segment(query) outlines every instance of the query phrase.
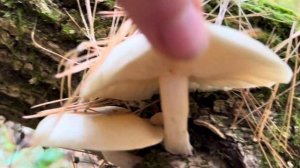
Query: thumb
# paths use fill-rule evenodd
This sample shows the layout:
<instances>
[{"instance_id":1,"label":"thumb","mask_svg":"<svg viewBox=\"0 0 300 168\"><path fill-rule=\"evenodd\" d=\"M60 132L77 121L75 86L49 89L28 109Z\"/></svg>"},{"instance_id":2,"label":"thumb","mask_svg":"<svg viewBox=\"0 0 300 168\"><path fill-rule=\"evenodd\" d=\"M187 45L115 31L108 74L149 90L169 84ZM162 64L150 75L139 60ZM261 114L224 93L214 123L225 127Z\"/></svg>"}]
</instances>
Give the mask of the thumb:
<instances>
[{"instance_id":1,"label":"thumb","mask_svg":"<svg viewBox=\"0 0 300 168\"><path fill-rule=\"evenodd\" d=\"M122 5L139 28L147 37L154 47L158 49L169 57L180 58L190 58L201 52L207 46L207 36L202 15L199 10L199 1L195 0L120 0L121 5Z\"/></svg>"}]
</instances>

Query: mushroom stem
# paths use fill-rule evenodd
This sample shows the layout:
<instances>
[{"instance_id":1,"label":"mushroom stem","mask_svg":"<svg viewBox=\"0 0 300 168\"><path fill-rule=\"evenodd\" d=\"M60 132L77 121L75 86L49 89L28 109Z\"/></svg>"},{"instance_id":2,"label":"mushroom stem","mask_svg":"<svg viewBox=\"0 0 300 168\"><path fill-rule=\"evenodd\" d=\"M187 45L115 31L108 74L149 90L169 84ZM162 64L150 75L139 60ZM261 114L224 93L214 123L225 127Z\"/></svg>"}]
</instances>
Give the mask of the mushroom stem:
<instances>
[{"instance_id":1,"label":"mushroom stem","mask_svg":"<svg viewBox=\"0 0 300 168\"><path fill-rule=\"evenodd\" d=\"M188 79L187 77L171 74L172 75L164 76L160 77L159 82L160 87L161 103L163 113L164 129L164 133L165 135L164 140L164 144L167 151L174 154L181 154L192 155L192 147L189 140L189 134L187 130L187 122L189 109L188 102Z\"/></svg>"}]
</instances>

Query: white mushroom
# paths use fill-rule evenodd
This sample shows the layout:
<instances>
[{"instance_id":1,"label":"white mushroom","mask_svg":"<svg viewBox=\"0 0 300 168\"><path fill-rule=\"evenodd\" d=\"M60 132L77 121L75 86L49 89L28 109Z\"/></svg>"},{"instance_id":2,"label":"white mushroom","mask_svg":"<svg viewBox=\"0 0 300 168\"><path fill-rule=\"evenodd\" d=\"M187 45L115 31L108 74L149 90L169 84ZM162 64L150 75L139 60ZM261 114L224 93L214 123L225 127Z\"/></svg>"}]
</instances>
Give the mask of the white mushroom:
<instances>
[{"instance_id":1,"label":"white mushroom","mask_svg":"<svg viewBox=\"0 0 300 168\"><path fill-rule=\"evenodd\" d=\"M210 90L238 88L248 88L262 86L271 86L276 83L288 83L292 76L292 72L288 65L284 62L268 48L261 43L242 33L230 28L206 23L210 40L207 49L198 56L190 60L175 60L162 55L152 48L150 44L144 36L140 34L129 38L114 48L106 59L103 64L99 65L95 64L91 69L81 89L81 96L85 99L91 99L99 97L108 98L113 98L125 100L140 100L149 98L156 92L160 91L164 123L165 137L164 142L166 150L175 154L191 154L192 147L189 142L189 136L187 131L188 105L188 89Z\"/></svg>"},{"instance_id":2,"label":"white mushroom","mask_svg":"<svg viewBox=\"0 0 300 168\"><path fill-rule=\"evenodd\" d=\"M140 158L131 154L125 152L125 151L139 149L154 145L160 143L163 138L163 132L161 128L151 125L150 122L131 113L115 113L106 115L100 114L68 113L61 114L56 114L48 116L40 122L33 136L31 143L33 146L38 145L53 147L62 147L64 148L81 150L83 149L101 151L108 160L117 165L126 165L132 168L134 164L140 160ZM117 161L119 157L128 158L128 160L123 160ZM103 111L108 112L109 108L104 107ZM97 109L101 111L101 108Z\"/></svg>"},{"instance_id":3,"label":"white mushroom","mask_svg":"<svg viewBox=\"0 0 300 168\"><path fill-rule=\"evenodd\" d=\"M145 148L145 147L157 144L161 142L163 137L161 128L152 126L149 122L135 115L126 113L126 114L103 115L93 114L86 114L66 113L61 115L57 114L48 116L40 122L33 136L32 144L40 143L45 146L53 146L74 149L85 149L101 151L110 151L131 150Z\"/></svg>"}]
</instances>

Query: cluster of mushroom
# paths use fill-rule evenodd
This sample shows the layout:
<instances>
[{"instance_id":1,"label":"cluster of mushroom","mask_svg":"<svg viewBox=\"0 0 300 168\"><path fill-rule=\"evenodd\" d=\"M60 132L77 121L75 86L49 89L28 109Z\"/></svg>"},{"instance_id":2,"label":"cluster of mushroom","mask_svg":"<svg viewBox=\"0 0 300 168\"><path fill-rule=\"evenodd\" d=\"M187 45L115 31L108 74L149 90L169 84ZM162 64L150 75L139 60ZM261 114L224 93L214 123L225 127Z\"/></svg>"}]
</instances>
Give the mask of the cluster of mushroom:
<instances>
[{"instance_id":1,"label":"cluster of mushroom","mask_svg":"<svg viewBox=\"0 0 300 168\"><path fill-rule=\"evenodd\" d=\"M109 161L123 168L130 168L141 160L140 158L124 151L140 149L160 143L163 139L163 132L161 127L154 126L147 120L141 118L124 108L112 106L105 106L107 107L93 108L92 110L97 112L100 114L91 114L83 113L83 111L79 111L75 113L66 112L62 114L56 114L48 116L40 122L35 132L31 142L32 146L39 145L54 147L61 147L69 149L101 151L104 157Z\"/></svg>"},{"instance_id":2,"label":"cluster of mushroom","mask_svg":"<svg viewBox=\"0 0 300 168\"><path fill-rule=\"evenodd\" d=\"M206 23L209 39L209 43L207 48L195 58L186 61L172 59L168 57L164 56L153 48L145 37L141 34L130 37L115 47L105 61L100 65L95 64L91 68L80 90L80 96L85 100L91 100L99 97L104 98L112 98L124 100L142 100L150 98L152 95L159 92L161 97L161 104L163 113L164 131L163 139L166 150L174 154L192 154L192 147L189 141L189 135L187 129L187 122L189 109L188 90L226 90L234 88L249 88L263 86L269 87L276 83L288 83L292 76L292 72L288 65L267 47L261 43L238 31L227 27ZM109 145L105 143L100 143L103 135L100 134L101 131L111 132L116 131L116 136L127 134L127 138L133 137L133 133L123 128L115 129L121 123L126 122L125 118L130 116L137 120L141 120L134 116L128 114L119 116L110 115L105 117L119 118L117 123L116 120L104 120L102 116L82 116L80 117L76 114L65 114L58 125L59 129L68 129L63 134L55 136L57 128L55 128L50 137L42 142L43 145L67 147L72 148L95 149L104 151L112 147L116 150L129 150L128 146L124 147L126 139L116 142L112 139L110 141L115 144ZM82 127L77 120L85 120L86 125L83 126L93 130L93 134L86 135ZM37 132L43 127L43 123L46 120L56 121L57 117L49 116L38 127ZM148 141L149 136L140 135L138 142L143 141ZM157 140L151 144L159 143L162 136L157 132ZM77 142L76 140L81 141L84 135L86 143ZM109 128L104 128L104 123L110 124ZM152 134L150 130L157 128L151 128L147 134ZM105 138L110 137L106 135Z\"/></svg>"}]
</instances>

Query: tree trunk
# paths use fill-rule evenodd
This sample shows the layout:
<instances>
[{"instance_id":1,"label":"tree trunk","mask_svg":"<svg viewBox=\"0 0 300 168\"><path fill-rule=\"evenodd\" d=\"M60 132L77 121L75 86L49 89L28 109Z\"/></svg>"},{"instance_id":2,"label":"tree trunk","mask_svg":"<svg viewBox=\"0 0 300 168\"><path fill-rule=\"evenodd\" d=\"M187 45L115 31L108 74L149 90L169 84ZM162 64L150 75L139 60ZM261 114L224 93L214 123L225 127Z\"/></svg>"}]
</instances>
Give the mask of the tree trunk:
<instances>
[{"instance_id":1,"label":"tree trunk","mask_svg":"<svg viewBox=\"0 0 300 168\"><path fill-rule=\"evenodd\" d=\"M58 99L60 91L60 81L54 78L58 64L61 58L42 49L35 46L31 37L32 31L35 31L35 40L42 46L50 50L62 55L67 51L75 47L81 41L86 40L83 35L67 15L64 8L80 23L80 16L76 5L76 1L58 1L55 3L50 0L27 0L23 1L7 0L0 0L0 80L0 115L4 116L8 119L30 127L35 127L39 120L38 119L28 120L23 120L21 116L33 114L42 108L35 110L31 109L31 106L49 101ZM104 36L109 28L109 21L105 20L101 24L101 29L96 32L99 38ZM107 4L103 4L101 8L111 8ZM78 80L73 83L78 83Z\"/></svg>"},{"instance_id":2,"label":"tree trunk","mask_svg":"<svg viewBox=\"0 0 300 168\"><path fill-rule=\"evenodd\" d=\"M75 47L84 40L84 36L68 16L65 11L71 14L80 25L82 25L80 15L78 11L76 0L63 0L59 1L45 0L0 0L0 95L0 115L5 116L7 120L18 122L26 126L35 127L39 119L26 120L21 117L25 115L30 115L45 108L31 109L33 105L58 99L60 91L60 81L54 78L60 58L57 56L35 46L31 38L32 31L35 31L35 39L39 44L48 49L62 55L67 51ZM155 147L134 152L146 159L137 167L242 167L256 168L261 165L261 155L257 146L252 140L250 128L244 123L233 129L231 124L236 116L234 112L236 112L237 104L242 100L233 94L223 92L201 93L196 93L190 94L191 102L190 132L192 143L195 149L195 156L187 157L174 156L167 153L159 145ZM266 42L271 31L276 24L275 34L276 34L274 45L289 36L290 26L295 18L293 13L286 11L286 15L278 16L273 6L264 5L260 9L254 4L250 3L242 8L247 12L253 11L260 12L266 10L269 12L269 18L260 16L254 17L250 19L252 25L261 29L264 34L258 37L260 40ZM96 22L97 31L96 32L97 37L104 37L108 32L110 24L109 20L102 19ZM112 9L112 4L111 0L100 4L100 9ZM214 9L217 5L216 1L212 1L204 7L208 11ZM225 24L231 26L236 27L236 20L229 19L225 19ZM214 127L205 125L199 126L195 123L197 119L214 125ZM234 14L238 13L238 7L231 7L230 12ZM80 78L73 80L74 87L78 83ZM220 136L215 131L223 133L225 138Z\"/></svg>"}]
</instances>

